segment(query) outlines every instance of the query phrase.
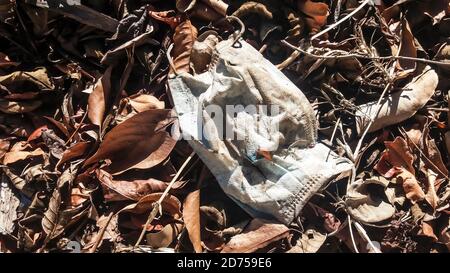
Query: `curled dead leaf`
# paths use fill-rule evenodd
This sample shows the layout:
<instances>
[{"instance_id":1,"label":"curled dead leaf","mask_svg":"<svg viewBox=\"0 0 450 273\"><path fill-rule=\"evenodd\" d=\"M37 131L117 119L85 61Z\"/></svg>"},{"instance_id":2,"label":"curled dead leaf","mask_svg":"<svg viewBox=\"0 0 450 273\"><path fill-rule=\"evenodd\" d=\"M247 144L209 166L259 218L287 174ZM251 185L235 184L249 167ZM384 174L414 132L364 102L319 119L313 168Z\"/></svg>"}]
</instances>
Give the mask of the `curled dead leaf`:
<instances>
[{"instance_id":1,"label":"curled dead leaf","mask_svg":"<svg viewBox=\"0 0 450 273\"><path fill-rule=\"evenodd\" d=\"M221 18L227 14L228 4L220 0L176 0L176 7L179 12L188 13L190 16L208 21L215 21Z\"/></svg>"},{"instance_id":2,"label":"curled dead leaf","mask_svg":"<svg viewBox=\"0 0 450 273\"><path fill-rule=\"evenodd\" d=\"M191 53L193 45L197 38L198 33L196 28L192 25L191 21L187 19L181 23L176 27L175 32L173 37L174 47L172 52L173 60L174 67L171 67L171 74L176 73L190 72ZM172 70L175 69L175 71Z\"/></svg>"},{"instance_id":3,"label":"curled dead leaf","mask_svg":"<svg viewBox=\"0 0 450 273\"><path fill-rule=\"evenodd\" d=\"M382 192L386 189L386 185L381 181L374 178L365 180L359 180L350 185L345 202L348 209L348 213L352 215L352 217L364 223L378 223L390 219L395 213L395 206L389 202L387 196ZM376 185L381 186L382 191L372 191L370 190L369 185ZM379 192L383 193L379 196Z\"/></svg>"},{"instance_id":4,"label":"curled dead leaf","mask_svg":"<svg viewBox=\"0 0 450 273\"><path fill-rule=\"evenodd\" d=\"M306 25L305 21L303 20L297 12L292 9L288 8L283 8L284 15L285 15L288 20L290 27L287 34L287 40L290 41L295 41L301 38L301 35L304 33Z\"/></svg>"},{"instance_id":5,"label":"curled dead leaf","mask_svg":"<svg viewBox=\"0 0 450 273\"><path fill-rule=\"evenodd\" d=\"M426 66L423 72L417 76L400 91L387 96L382 102L380 108L376 107L377 102L372 102L359 106L356 114L356 118L358 134L362 134L364 130L369 124L368 116L375 120L370 127L369 132L373 132L380 129L403 121L411 117L428 102L434 93L438 85L439 79L437 74L431 67Z\"/></svg>"},{"instance_id":6,"label":"curled dead leaf","mask_svg":"<svg viewBox=\"0 0 450 273\"><path fill-rule=\"evenodd\" d=\"M174 15L174 11L149 11L149 15L156 20L163 22L167 24L173 29L177 28L176 27L180 22L180 17Z\"/></svg>"},{"instance_id":7,"label":"curled dead leaf","mask_svg":"<svg viewBox=\"0 0 450 273\"><path fill-rule=\"evenodd\" d=\"M93 144L89 142L78 142L70 147L64 151L61 158L57 164L56 167L57 168L63 164L73 159L75 159L81 157L87 153Z\"/></svg>"},{"instance_id":8,"label":"curled dead leaf","mask_svg":"<svg viewBox=\"0 0 450 273\"><path fill-rule=\"evenodd\" d=\"M253 219L250 223L244 230L242 233L232 237L230 241L225 245L221 252L222 253L250 253L254 252L282 239L289 237L289 229L285 225L260 219Z\"/></svg>"},{"instance_id":9,"label":"curled dead leaf","mask_svg":"<svg viewBox=\"0 0 450 273\"><path fill-rule=\"evenodd\" d=\"M411 31L408 21L405 18L402 22L401 41L399 51L399 56L403 56L416 58L417 56L417 48L415 43L415 39ZM397 65L398 68L405 70L414 70L416 67L416 62L409 60L398 60Z\"/></svg>"},{"instance_id":10,"label":"curled dead leaf","mask_svg":"<svg viewBox=\"0 0 450 273\"><path fill-rule=\"evenodd\" d=\"M232 15L237 17L242 18L250 14L257 14L261 16L263 18L270 19L268 20L273 19L273 15L272 13L265 4L253 1L248 1L250 2L246 2L239 7Z\"/></svg>"},{"instance_id":11,"label":"curled dead leaf","mask_svg":"<svg viewBox=\"0 0 450 273\"><path fill-rule=\"evenodd\" d=\"M146 239L147 245L150 245L151 247L156 249L160 248L164 248L170 246L171 243L177 238L181 231L183 227L184 226L180 223L172 223L165 225L160 231L156 232L150 232L146 234Z\"/></svg>"},{"instance_id":12,"label":"curled dead leaf","mask_svg":"<svg viewBox=\"0 0 450 273\"><path fill-rule=\"evenodd\" d=\"M161 206L161 214L158 219L154 219L147 227L146 239L148 244L154 247L165 247L171 244L173 240L177 237L182 227L181 222L178 220L181 219L181 203L174 195L168 195L163 200ZM119 211L118 216L119 226L129 229L139 231L143 229L147 220L147 218L152 210L155 202L159 200L162 194L163 193L153 193L141 198L137 203L129 205Z\"/></svg>"},{"instance_id":13,"label":"curled dead leaf","mask_svg":"<svg viewBox=\"0 0 450 273\"><path fill-rule=\"evenodd\" d=\"M110 159L111 163L106 169L109 173L120 173L132 168L147 169L152 167L160 163L165 160L175 146L176 141L164 130L164 126L170 123L172 119L170 110L164 110L156 109L139 113L113 128L110 132L107 133L97 152L91 157L86 160L83 167L86 167L102 160Z\"/></svg>"},{"instance_id":14,"label":"curled dead leaf","mask_svg":"<svg viewBox=\"0 0 450 273\"><path fill-rule=\"evenodd\" d=\"M100 127L102 125L106 109L111 91L111 79L112 65L106 69L106 70L103 76L99 78L95 85L94 85L92 93L89 95L88 104L88 116L92 123Z\"/></svg>"},{"instance_id":15,"label":"curled dead leaf","mask_svg":"<svg viewBox=\"0 0 450 273\"><path fill-rule=\"evenodd\" d=\"M406 194L406 197L414 203L425 199L425 194L419 183L413 174L407 170L403 168L399 168L400 172L397 177L397 180L401 183Z\"/></svg>"},{"instance_id":16,"label":"curled dead leaf","mask_svg":"<svg viewBox=\"0 0 450 273\"><path fill-rule=\"evenodd\" d=\"M316 32L322 28L326 24L329 13L328 6L327 4L320 2L314 2L310 0L297 0L297 6L300 11L304 13L307 17L305 18L306 24L311 32Z\"/></svg>"},{"instance_id":17,"label":"curled dead leaf","mask_svg":"<svg viewBox=\"0 0 450 273\"><path fill-rule=\"evenodd\" d=\"M5 154L3 159L3 163L4 165L8 165L14 163L18 161L27 159L40 156L45 156L45 152L40 148L38 148L32 151L11 151Z\"/></svg>"},{"instance_id":18,"label":"curled dead leaf","mask_svg":"<svg viewBox=\"0 0 450 273\"><path fill-rule=\"evenodd\" d=\"M200 190L197 190L190 193L186 198L183 205L183 217L189 237L196 253L202 253L202 248L200 234L201 236L200 221Z\"/></svg>"},{"instance_id":19,"label":"curled dead leaf","mask_svg":"<svg viewBox=\"0 0 450 273\"><path fill-rule=\"evenodd\" d=\"M401 167L407 170L414 175L415 171L413 165L414 158L412 154L411 150L406 141L402 137L398 137L393 141L386 141L385 144L386 148L377 164L373 167L376 171L388 178L392 177L397 169L394 168Z\"/></svg>"},{"instance_id":20,"label":"curled dead leaf","mask_svg":"<svg viewBox=\"0 0 450 273\"><path fill-rule=\"evenodd\" d=\"M6 154L10 147L10 141L4 139L0 139L0 160L2 159L5 154Z\"/></svg>"},{"instance_id":21,"label":"curled dead leaf","mask_svg":"<svg viewBox=\"0 0 450 273\"><path fill-rule=\"evenodd\" d=\"M294 247L290 249L287 253L317 253L317 252L325 242L327 238L326 234L323 234L313 229L307 229L306 231L302 233L302 235L299 239Z\"/></svg>"},{"instance_id":22,"label":"curled dead leaf","mask_svg":"<svg viewBox=\"0 0 450 273\"><path fill-rule=\"evenodd\" d=\"M33 71L17 71L10 74L4 76L0 76L0 84L4 85L7 88L13 93L19 93L24 92L22 88L26 88L32 86L34 90L30 90L33 91L52 90L56 87L54 85L48 76L47 69L45 68L39 68Z\"/></svg>"},{"instance_id":23,"label":"curled dead leaf","mask_svg":"<svg viewBox=\"0 0 450 273\"><path fill-rule=\"evenodd\" d=\"M133 214L138 215L145 214L146 217L153 208L153 204L159 200L162 194L163 193L152 193L141 198L137 203L129 205L125 207L119 212L119 216L123 216L125 214ZM169 194L164 199L161 205L163 214L167 214L174 219L181 219L182 215L181 210L181 202L174 196ZM141 229L145 223L145 220L140 227Z\"/></svg>"},{"instance_id":24,"label":"curled dead leaf","mask_svg":"<svg viewBox=\"0 0 450 273\"><path fill-rule=\"evenodd\" d=\"M138 113L154 109L164 109L165 105L164 101L160 101L155 97L151 95L145 94L137 94L131 96L127 99L131 107Z\"/></svg>"},{"instance_id":25,"label":"curled dead leaf","mask_svg":"<svg viewBox=\"0 0 450 273\"><path fill-rule=\"evenodd\" d=\"M26 113L31 112L39 108L42 104L42 102L38 100L28 101L11 101L0 99L0 111L5 113L7 114L11 114Z\"/></svg>"},{"instance_id":26,"label":"curled dead leaf","mask_svg":"<svg viewBox=\"0 0 450 273\"><path fill-rule=\"evenodd\" d=\"M131 181L114 179L112 175L105 171L100 169L99 168L96 172L97 179L101 182L103 189L105 200L110 202L115 201L133 200L138 201L145 196L149 194L154 193L162 192L168 187L168 183L151 178L146 180L129 180ZM181 186L183 182L176 182L172 189L175 189Z\"/></svg>"},{"instance_id":27,"label":"curled dead leaf","mask_svg":"<svg viewBox=\"0 0 450 273\"><path fill-rule=\"evenodd\" d=\"M1 52L0 53L0 68L4 68L12 66L18 66L19 64L19 63L11 61L9 57L5 54Z\"/></svg>"},{"instance_id":28,"label":"curled dead leaf","mask_svg":"<svg viewBox=\"0 0 450 273\"><path fill-rule=\"evenodd\" d=\"M47 242L59 236L64 232L66 227L80 219L82 215L87 213L86 207L82 205L75 207L70 207L70 200L65 200L66 196L70 198L70 192L68 192L71 184L75 178L77 170L77 166L71 167L66 169L57 181L57 185L53 192L49 202L48 207L44 214L42 221L42 227L46 234L46 242Z\"/></svg>"}]
</instances>

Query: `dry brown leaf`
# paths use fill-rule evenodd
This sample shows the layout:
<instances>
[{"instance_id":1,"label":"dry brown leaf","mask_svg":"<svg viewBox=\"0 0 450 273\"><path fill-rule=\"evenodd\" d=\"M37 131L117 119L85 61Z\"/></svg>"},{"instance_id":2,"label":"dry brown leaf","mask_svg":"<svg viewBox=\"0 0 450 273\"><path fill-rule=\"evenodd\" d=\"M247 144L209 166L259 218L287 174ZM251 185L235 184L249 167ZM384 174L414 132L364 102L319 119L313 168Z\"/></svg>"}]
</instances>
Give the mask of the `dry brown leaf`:
<instances>
[{"instance_id":1,"label":"dry brown leaf","mask_svg":"<svg viewBox=\"0 0 450 273\"><path fill-rule=\"evenodd\" d=\"M176 144L176 140L170 136L170 134L164 131L165 132L157 132L146 141L153 143L151 144L156 147L153 151L153 148L147 148L151 151L148 156L138 163L127 169L149 169L159 164L165 160L169 155L172 151ZM118 174L123 172L127 170L118 171L112 173ZM144 153L148 150L143 150L142 153Z\"/></svg>"},{"instance_id":2,"label":"dry brown leaf","mask_svg":"<svg viewBox=\"0 0 450 273\"><path fill-rule=\"evenodd\" d=\"M41 137L43 131L50 129L45 125L43 126L42 126L38 128L29 135L27 141L30 142L37 139Z\"/></svg>"},{"instance_id":3,"label":"dry brown leaf","mask_svg":"<svg viewBox=\"0 0 450 273\"><path fill-rule=\"evenodd\" d=\"M57 186L54 190L49 202L48 207L44 214L42 221L42 227L45 233L47 234L46 241L54 239L64 232L66 227L78 220L81 216L87 212L85 207L79 206L74 208L70 207L64 198L69 187L75 178L76 174L76 169L71 167L64 171L57 181Z\"/></svg>"},{"instance_id":4,"label":"dry brown leaf","mask_svg":"<svg viewBox=\"0 0 450 273\"><path fill-rule=\"evenodd\" d=\"M392 177L395 173L396 167L401 167L409 171L410 173L415 174L415 171L413 165L414 158L412 154L411 150L406 141L402 137L398 137L393 141L386 141L385 143L386 149L378 162L375 166L374 169L384 176L388 178Z\"/></svg>"},{"instance_id":5,"label":"dry brown leaf","mask_svg":"<svg viewBox=\"0 0 450 273\"><path fill-rule=\"evenodd\" d=\"M65 124L54 119L53 118L44 116L44 118L50 122L52 124L68 138L69 138L71 134L69 132Z\"/></svg>"},{"instance_id":6,"label":"dry brown leaf","mask_svg":"<svg viewBox=\"0 0 450 273\"><path fill-rule=\"evenodd\" d=\"M317 252L321 247L324 243L327 238L326 234L323 234L313 229L307 229L302 235L297 242L297 244L286 253L317 253Z\"/></svg>"},{"instance_id":7,"label":"dry brown leaf","mask_svg":"<svg viewBox=\"0 0 450 273\"><path fill-rule=\"evenodd\" d=\"M144 227L150 212L153 208L154 203L160 199L162 193L152 193L140 199L137 203L129 205L124 208L118 213L119 217L119 225L124 226L130 229L138 230L142 230ZM148 231L161 231L165 225L174 223L182 217L181 208L181 202L174 196L169 194L163 199L161 206L163 215L153 221L147 228Z\"/></svg>"},{"instance_id":8,"label":"dry brown leaf","mask_svg":"<svg viewBox=\"0 0 450 273\"><path fill-rule=\"evenodd\" d=\"M176 0L176 7L179 12L186 12L190 11L196 6L197 2L197 0Z\"/></svg>"},{"instance_id":9,"label":"dry brown leaf","mask_svg":"<svg viewBox=\"0 0 450 273\"><path fill-rule=\"evenodd\" d=\"M157 202L161 198L162 193L152 193L141 198L137 203L129 205L123 208L120 212L121 213L141 214L146 213L148 214L153 208L153 203ZM161 206L163 208L163 212L167 212L170 215L175 219L180 219L182 215L181 210L181 202L174 196L169 194L164 199Z\"/></svg>"},{"instance_id":10,"label":"dry brown leaf","mask_svg":"<svg viewBox=\"0 0 450 273\"><path fill-rule=\"evenodd\" d=\"M88 152L92 145L92 143L88 142L79 142L66 149L64 152L61 159L59 161L56 166L58 169L58 167L66 162L70 161L70 160L78 158L84 155Z\"/></svg>"},{"instance_id":11,"label":"dry brown leaf","mask_svg":"<svg viewBox=\"0 0 450 273\"><path fill-rule=\"evenodd\" d=\"M386 190L387 184L379 178L372 177L369 179L356 181L349 186L345 202L347 206L348 212L352 217L363 223L376 223L390 219L395 213L395 206L389 202L385 193L382 192ZM375 186L381 190L376 190Z\"/></svg>"},{"instance_id":12,"label":"dry brown leaf","mask_svg":"<svg viewBox=\"0 0 450 273\"><path fill-rule=\"evenodd\" d=\"M202 244L204 248L210 251L220 251L225 244L225 239L222 232L225 228L226 224L226 216L224 211L219 211L216 207L210 206L200 206L200 216L201 238Z\"/></svg>"},{"instance_id":13,"label":"dry brown leaf","mask_svg":"<svg viewBox=\"0 0 450 273\"><path fill-rule=\"evenodd\" d=\"M132 108L138 112L138 113L154 109L164 109L165 105L164 101L160 101L155 97L151 95L145 94L138 94L131 96L127 99Z\"/></svg>"},{"instance_id":14,"label":"dry brown leaf","mask_svg":"<svg viewBox=\"0 0 450 273\"><path fill-rule=\"evenodd\" d=\"M196 18L205 21L210 22L214 22L224 17L222 16L212 8L205 4L200 2L195 5L189 12L189 16L193 18Z\"/></svg>"},{"instance_id":15,"label":"dry brown leaf","mask_svg":"<svg viewBox=\"0 0 450 273\"><path fill-rule=\"evenodd\" d=\"M427 190L425 198L429 204L430 204L433 209L436 209L438 205L439 199L439 198L436 192L436 188L435 186L438 175L434 172L432 170L428 170L427 172L428 184Z\"/></svg>"},{"instance_id":16,"label":"dry brown leaf","mask_svg":"<svg viewBox=\"0 0 450 273\"><path fill-rule=\"evenodd\" d=\"M168 187L168 183L155 179L151 178L146 180L130 180L132 181L115 179L112 175L105 171L100 169L97 169L96 174L98 179L102 184L104 195L105 200L110 202L114 201L118 201L131 200L138 201L145 196L152 193L162 192ZM176 182L172 189L175 189L181 186L183 182Z\"/></svg>"},{"instance_id":17,"label":"dry brown leaf","mask_svg":"<svg viewBox=\"0 0 450 273\"><path fill-rule=\"evenodd\" d=\"M182 230L183 226L181 223L171 223L166 225L160 231L156 232L151 232L146 234L146 239L147 245L151 245L150 246L155 249L168 247L178 236Z\"/></svg>"},{"instance_id":18,"label":"dry brown leaf","mask_svg":"<svg viewBox=\"0 0 450 273\"><path fill-rule=\"evenodd\" d=\"M424 200L426 195L419 184L419 183L413 174L407 170L403 168L399 168L400 173L398 174L397 179L401 184L402 185L407 197L411 202L415 203L419 201Z\"/></svg>"},{"instance_id":19,"label":"dry brown leaf","mask_svg":"<svg viewBox=\"0 0 450 273\"><path fill-rule=\"evenodd\" d=\"M11 61L9 57L5 54L1 52L0 53L0 68L4 68L12 66L18 66L19 64L19 63Z\"/></svg>"},{"instance_id":20,"label":"dry brown leaf","mask_svg":"<svg viewBox=\"0 0 450 273\"><path fill-rule=\"evenodd\" d=\"M173 29L177 28L176 27L180 22L180 18L179 16L175 16L173 11L159 11L161 12L155 11L149 11L149 15L156 20L163 22L167 24Z\"/></svg>"},{"instance_id":21,"label":"dry brown leaf","mask_svg":"<svg viewBox=\"0 0 450 273\"><path fill-rule=\"evenodd\" d=\"M78 189L76 186L71 189L70 200L70 208L71 206L73 208L78 207L88 200L89 200L90 196L91 195L82 192L79 187Z\"/></svg>"},{"instance_id":22,"label":"dry brown leaf","mask_svg":"<svg viewBox=\"0 0 450 273\"><path fill-rule=\"evenodd\" d=\"M380 108L376 107L377 102L372 102L359 106L356 114L356 118L358 134L362 134L365 129L369 124L369 120L368 117L372 117L374 120L368 132L372 132L403 121L411 117L428 102L433 95L438 85L439 79L437 74L431 67L426 66L422 73L417 76L400 91L392 94L383 99Z\"/></svg>"},{"instance_id":23,"label":"dry brown leaf","mask_svg":"<svg viewBox=\"0 0 450 273\"><path fill-rule=\"evenodd\" d=\"M252 253L269 245L270 244L278 241L289 236L289 229L285 225L264 220L260 219L253 219L250 223L244 230L242 233L231 238L231 239L224 247L221 253Z\"/></svg>"},{"instance_id":24,"label":"dry brown leaf","mask_svg":"<svg viewBox=\"0 0 450 273\"><path fill-rule=\"evenodd\" d=\"M257 2L253 1L249 1L241 5L232 15L237 17L242 18L250 14L257 14L263 18L271 20L272 18L273 20L273 15L271 11L269 10L267 6L262 3Z\"/></svg>"},{"instance_id":25,"label":"dry brown leaf","mask_svg":"<svg viewBox=\"0 0 450 273\"><path fill-rule=\"evenodd\" d=\"M2 159L5 154L6 154L10 147L10 141L4 139L0 139L0 160Z\"/></svg>"},{"instance_id":26,"label":"dry brown leaf","mask_svg":"<svg viewBox=\"0 0 450 273\"><path fill-rule=\"evenodd\" d=\"M100 127L102 125L106 109L111 91L111 78L112 66L109 66L106 70L103 76L99 78L95 85L94 85L92 93L89 95L88 104L88 116L92 123Z\"/></svg>"},{"instance_id":27,"label":"dry brown leaf","mask_svg":"<svg viewBox=\"0 0 450 273\"><path fill-rule=\"evenodd\" d=\"M417 56L417 48L415 42L415 40L410 28L408 21L405 18L402 22L401 41L399 51L399 56L403 56L416 58ZM404 70L414 70L416 67L416 63L415 61L407 60L398 60L397 65L398 68Z\"/></svg>"},{"instance_id":28,"label":"dry brown leaf","mask_svg":"<svg viewBox=\"0 0 450 273\"><path fill-rule=\"evenodd\" d=\"M8 114L13 114L26 113L34 111L42 105L42 102L38 100L28 101L9 101L1 99L0 100L0 111L5 113Z\"/></svg>"},{"instance_id":29,"label":"dry brown leaf","mask_svg":"<svg viewBox=\"0 0 450 273\"><path fill-rule=\"evenodd\" d=\"M447 43L443 43L439 49L435 56L435 59L445 63L450 64L450 45ZM448 73L450 72L450 66L443 66L440 68Z\"/></svg>"},{"instance_id":30,"label":"dry brown leaf","mask_svg":"<svg viewBox=\"0 0 450 273\"><path fill-rule=\"evenodd\" d=\"M28 85L29 88L30 84L35 90L30 90L33 91L51 90L55 88L54 84L52 82L48 76L47 69L43 68L39 68L33 71L17 71L10 74L4 76L0 76L0 83L9 89L13 93L21 93L24 91L22 88Z\"/></svg>"},{"instance_id":31,"label":"dry brown leaf","mask_svg":"<svg viewBox=\"0 0 450 273\"><path fill-rule=\"evenodd\" d=\"M418 146L420 146L423 132L423 126L419 125L421 124L415 123L417 124L413 124L410 128L405 128L405 131L407 136L407 140Z\"/></svg>"},{"instance_id":32,"label":"dry brown leaf","mask_svg":"<svg viewBox=\"0 0 450 273\"><path fill-rule=\"evenodd\" d=\"M132 168L150 168L160 163L165 160L175 145L176 141L164 130L164 125L170 123L171 119L171 114L170 110L163 110L157 109L139 113L113 128L110 132L107 133L97 152L84 163L83 168L99 161L109 159L112 163L105 169L112 174L122 172Z\"/></svg>"},{"instance_id":33,"label":"dry brown leaf","mask_svg":"<svg viewBox=\"0 0 450 273\"><path fill-rule=\"evenodd\" d=\"M322 28L326 24L329 13L328 6L327 4L320 2L313 2L310 0L298 0L297 5L299 10L303 12L307 16L305 19L307 25L311 32L316 32Z\"/></svg>"},{"instance_id":34,"label":"dry brown leaf","mask_svg":"<svg viewBox=\"0 0 450 273\"><path fill-rule=\"evenodd\" d=\"M3 159L3 163L4 165L8 165L16 162L22 160L28 159L34 157L42 156L46 154L45 153L41 148L37 148L36 150L32 151L11 151L5 154Z\"/></svg>"},{"instance_id":35,"label":"dry brown leaf","mask_svg":"<svg viewBox=\"0 0 450 273\"><path fill-rule=\"evenodd\" d=\"M136 94L129 97L122 99L120 103L118 113L121 113L116 118L117 123L119 124L124 121L128 119L138 113L154 109L164 109L166 104L162 101L160 101L152 95L144 94Z\"/></svg>"},{"instance_id":36,"label":"dry brown leaf","mask_svg":"<svg viewBox=\"0 0 450 273\"><path fill-rule=\"evenodd\" d=\"M440 178L445 178L449 173L447 168L443 160L440 152L438 148L434 139L430 139L428 136L424 136L424 154L426 155L426 159L424 159L424 163L427 168L431 170L432 170L438 174Z\"/></svg>"},{"instance_id":37,"label":"dry brown leaf","mask_svg":"<svg viewBox=\"0 0 450 273\"><path fill-rule=\"evenodd\" d=\"M299 40L304 32L306 24L305 22L300 16L297 12L292 9L288 8L283 8L283 12L289 23L290 27L290 28L287 33L287 40L291 41L295 41Z\"/></svg>"},{"instance_id":38,"label":"dry brown leaf","mask_svg":"<svg viewBox=\"0 0 450 273\"><path fill-rule=\"evenodd\" d=\"M433 227L433 226L425 221L422 221L422 225L421 230L420 230L418 235L422 235L430 238L435 242L437 242L439 240L434 232Z\"/></svg>"},{"instance_id":39,"label":"dry brown leaf","mask_svg":"<svg viewBox=\"0 0 450 273\"><path fill-rule=\"evenodd\" d=\"M200 190L196 190L188 194L184 202L183 207L183 218L191 241L193 246L196 253L201 253L202 249L200 233Z\"/></svg>"},{"instance_id":40,"label":"dry brown leaf","mask_svg":"<svg viewBox=\"0 0 450 273\"><path fill-rule=\"evenodd\" d=\"M222 1L218 0L176 0L176 7L178 11L184 13L188 13L192 17L198 18L207 21L215 21L221 18L227 14L228 5Z\"/></svg>"},{"instance_id":41,"label":"dry brown leaf","mask_svg":"<svg viewBox=\"0 0 450 273\"><path fill-rule=\"evenodd\" d=\"M199 0L202 2L213 9L218 13L223 16L227 16L228 4L220 0Z\"/></svg>"},{"instance_id":42,"label":"dry brown leaf","mask_svg":"<svg viewBox=\"0 0 450 273\"><path fill-rule=\"evenodd\" d=\"M171 68L170 74L173 74L175 71L171 71L175 68L176 73L190 72L191 51L198 34L197 29L192 25L191 21L187 19L181 23L176 27L175 32L173 37L174 47L172 53L173 58L174 68Z\"/></svg>"}]
</instances>

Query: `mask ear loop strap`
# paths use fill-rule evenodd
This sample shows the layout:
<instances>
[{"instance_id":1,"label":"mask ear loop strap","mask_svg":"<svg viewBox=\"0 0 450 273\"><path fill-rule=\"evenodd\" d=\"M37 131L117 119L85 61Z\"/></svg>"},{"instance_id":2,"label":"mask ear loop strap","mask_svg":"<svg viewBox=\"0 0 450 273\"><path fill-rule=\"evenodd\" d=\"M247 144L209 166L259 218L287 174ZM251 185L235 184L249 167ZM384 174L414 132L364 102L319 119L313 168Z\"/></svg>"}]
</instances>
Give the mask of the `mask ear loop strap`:
<instances>
[{"instance_id":1,"label":"mask ear loop strap","mask_svg":"<svg viewBox=\"0 0 450 273\"><path fill-rule=\"evenodd\" d=\"M169 65L173 72L174 72L175 76L176 76L180 75L178 74L174 63L171 54L172 51L174 46L174 43L171 43L168 48L166 54L167 60L168 58ZM168 76L171 77L171 75Z\"/></svg>"},{"instance_id":2,"label":"mask ear loop strap","mask_svg":"<svg viewBox=\"0 0 450 273\"><path fill-rule=\"evenodd\" d=\"M242 37L246 29L244 23L238 17L234 16L229 16L224 19L228 19L230 21L234 21L238 23L240 27L240 28L235 34L235 35L232 46L236 46L236 45Z\"/></svg>"},{"instance_id":3,"label":"mask ear loop strap","mask_svg":"<svg viewBox=\"0 0 450 273\"><path fill-rule=\"evenodd\" d=\"M228 16L223 19L219 20L218 23L222 22L225 20L234 21L238 23L240 27L240 29L239 30L235 32L232 46L237 46L235 45L239 43L239 39L241 39L245 31L245 26L244 24L238 17L234 16ZM169 65L176 76L180 75L176 71L175 65L171 56L171 53L173 49L174 45L173 42L168 48L168 49L166 53L167 60L168 58Z\"/></svg>"}]
</instances>

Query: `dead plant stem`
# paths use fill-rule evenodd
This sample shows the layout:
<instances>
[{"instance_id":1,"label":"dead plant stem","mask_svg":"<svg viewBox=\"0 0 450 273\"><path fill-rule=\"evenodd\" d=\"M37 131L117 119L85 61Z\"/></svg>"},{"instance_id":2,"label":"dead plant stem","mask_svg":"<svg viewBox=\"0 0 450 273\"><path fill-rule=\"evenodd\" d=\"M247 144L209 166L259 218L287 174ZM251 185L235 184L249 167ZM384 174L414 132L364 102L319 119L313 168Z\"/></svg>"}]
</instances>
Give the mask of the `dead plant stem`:
<instances>
[{"instance_id":1,"label":"dead plant stem","mask_svg":"<svg viewBox=\"0 0 450 273\"><path fill-rule=\"evenodd\" d=\"M321 36L338 26L350 18L358 12L368 4L372 2L372 0L366 0L363 2L356 8L351 12L342 18L338 21L334 23L318 33L312 36L311 39L312 40L316 39Z\"/></svg>"},{"instance_id":2,"label":"dead plant stem","mask_svg":"<svg viewBox=\"0 0 450 273\"><path fill-rule=\"evenodd\" d=\"M142 240L146 232L148 226L153 220L156 216L158 212L158 211L162 210L162 203L165 198L168 194L170 190L173 186L189 163L195 155L195 152L192 152L177 172L157 202L153 204L153 208L149 215L147 220L136 243L134 247L138 246Z\"/></svg>"},{"instance_id":3,"label":"dead plant stem","mask_svg":"<svg viewBox=\"0 0 450 273\"><path fill-rule=\"evenodd\" d=\"M336 52L341 53L346 55L318 55L304 50L291 44L285 40L280 41L285 45L292 49L311 57L319 59L335 59L333 60L341 59L356 58L372 60L406 60L429 64L433 65L444 66L450 66L450 63L443 62L439 61L429 60L421 58L417 58L404 56L368 56L359 54L351 53L346 52L342 50L334 50L326 53L331 53Z\"/></svg>"}]
</instances>

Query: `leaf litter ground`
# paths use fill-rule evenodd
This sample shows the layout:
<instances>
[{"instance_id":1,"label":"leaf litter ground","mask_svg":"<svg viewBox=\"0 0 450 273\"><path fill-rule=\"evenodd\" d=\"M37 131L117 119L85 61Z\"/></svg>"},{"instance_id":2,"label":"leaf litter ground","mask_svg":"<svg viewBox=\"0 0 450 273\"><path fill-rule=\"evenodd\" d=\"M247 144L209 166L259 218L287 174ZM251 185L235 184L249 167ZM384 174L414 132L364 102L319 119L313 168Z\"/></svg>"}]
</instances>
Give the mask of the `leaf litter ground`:
<instances>
[{"instance_id":1,"label":"leaf litter ground","mask_svg":"<svg viewBox=\"0 0 450 273\"><path fill-rule=\"evenodd\" d=\"M74 1L20 1L0 0L0 252L72 252L74 244L83 252L294 252L448 252L450 248L449 124L450 26L450 5L448 0L383 0L377 1L337 0L261 0L81 1L79 5L72 5ZM311 198L296 221L288 226L274 221L250 217L223 192L208 169L184 140L177 141L169 134L179 127L167 83L168 76L184 72L196 74L208 70L214 45L232 35L237 26L224 19L231 15L239 18L246 28L243 39L258 50L300 88L313 106L319 125L319 138L337 153L355 163L355 171L348 177L334 180ZM172 64L165 56L172 43ZM260 152L268 161L271 153Z\"/></svg>"}]
</instances>

